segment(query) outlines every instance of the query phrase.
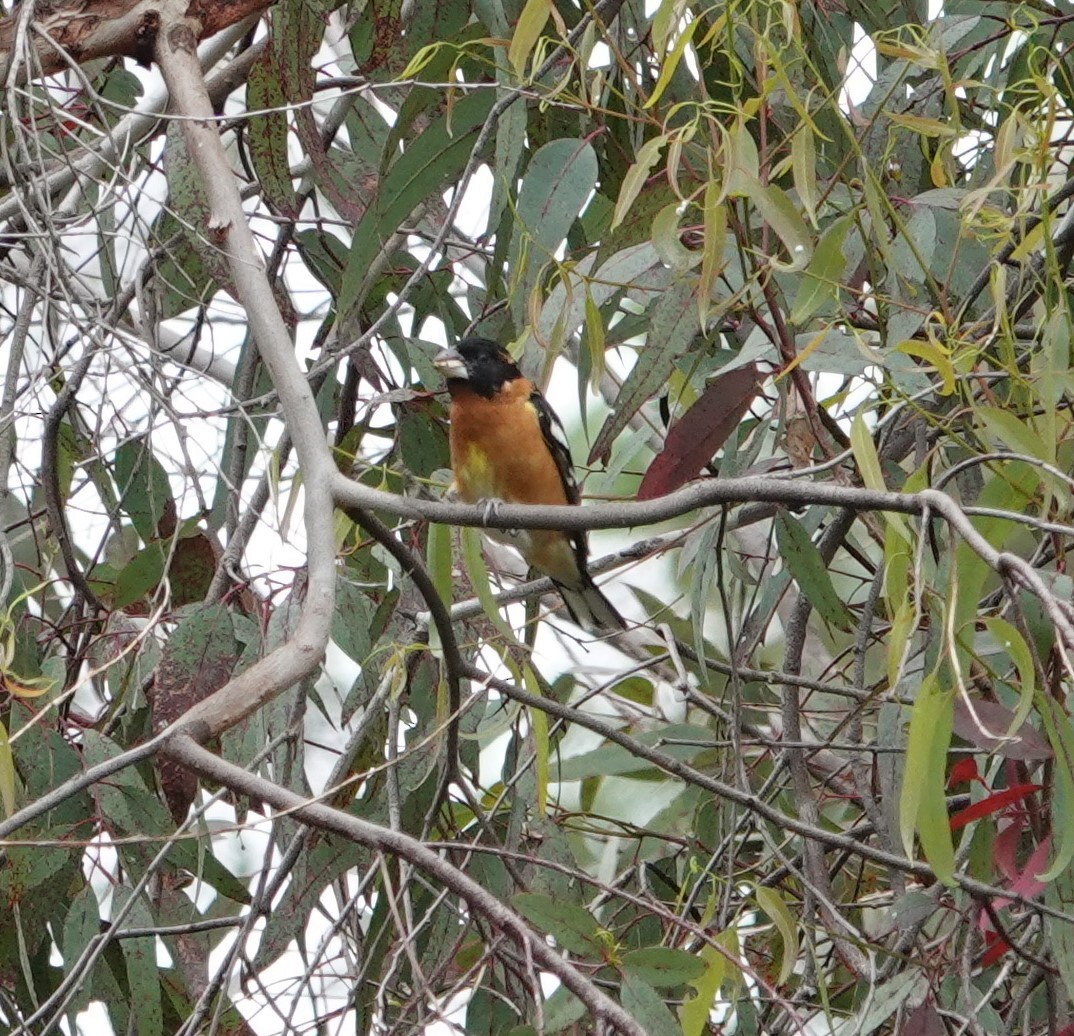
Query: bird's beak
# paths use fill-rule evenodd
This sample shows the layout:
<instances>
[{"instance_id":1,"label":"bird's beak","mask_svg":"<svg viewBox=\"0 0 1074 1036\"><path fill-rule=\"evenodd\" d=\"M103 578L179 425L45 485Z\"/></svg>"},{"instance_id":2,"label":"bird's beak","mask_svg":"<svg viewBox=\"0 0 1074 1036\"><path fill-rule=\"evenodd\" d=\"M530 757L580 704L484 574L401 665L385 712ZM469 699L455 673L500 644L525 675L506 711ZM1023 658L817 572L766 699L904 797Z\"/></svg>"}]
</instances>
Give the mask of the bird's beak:
<instances>
[{"instance_id":1,"label":"bird's beak","mask_svg":"<svg viewBox=\"0 0 1074 1036\"><path fill-rule=\"evenodd\" d=\"M469 375L464 361L461 355L455 349L446 349L437 354L433 361L435 367L443 374L446 379L467 379Z\"/></svg>"}]
</instances>

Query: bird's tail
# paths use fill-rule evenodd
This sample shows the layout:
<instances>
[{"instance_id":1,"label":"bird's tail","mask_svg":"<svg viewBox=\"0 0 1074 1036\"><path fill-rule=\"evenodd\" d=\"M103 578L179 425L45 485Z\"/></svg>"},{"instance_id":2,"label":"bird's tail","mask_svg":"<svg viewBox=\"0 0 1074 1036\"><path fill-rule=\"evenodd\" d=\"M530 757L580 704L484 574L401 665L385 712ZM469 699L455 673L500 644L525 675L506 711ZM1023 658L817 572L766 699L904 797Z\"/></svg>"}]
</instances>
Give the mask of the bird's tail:
<instances>
[{"instance_id":1,"label":"bird's tail","mask_svg":"<svg viewBox=\"0 0 1074 1036\"><path fill-rule=\"evenodd\" d=\"M604 635L621 632L626 627L626 623L611 603L587 574L584 582L579 588L556 582L557 587L575 624L588 633L596 635Z\"/></svg>"}]
</instances>

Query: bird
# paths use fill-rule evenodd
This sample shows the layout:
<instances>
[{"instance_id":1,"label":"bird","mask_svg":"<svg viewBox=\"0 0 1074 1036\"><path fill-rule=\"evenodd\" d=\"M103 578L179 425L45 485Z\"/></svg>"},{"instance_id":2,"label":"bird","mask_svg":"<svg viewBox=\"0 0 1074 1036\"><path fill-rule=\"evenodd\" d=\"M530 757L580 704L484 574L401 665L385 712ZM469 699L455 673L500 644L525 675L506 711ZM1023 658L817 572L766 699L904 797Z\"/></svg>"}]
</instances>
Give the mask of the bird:
<instances>
[{"instance_id":1,"label":"bird","mask_svg":"<svg viewBox=\"0 0 1074 1036\"><path fill-rule=\"evenodd\" d=\"M449 441L455 496L468 503L486 502L494 512L496 504L579 505L580 495L563 426L541 392L520 370L504 347L486 338L473 337L462 340L456 348L440 351L433 363L444 376L451 399ZM587 569L588 546L585 531L485 529L487 536L515 548L534 571L552 579L574 623L590 635L607 635L625 629L624 620L594 582Z\"/></svg>"}]
</instances>

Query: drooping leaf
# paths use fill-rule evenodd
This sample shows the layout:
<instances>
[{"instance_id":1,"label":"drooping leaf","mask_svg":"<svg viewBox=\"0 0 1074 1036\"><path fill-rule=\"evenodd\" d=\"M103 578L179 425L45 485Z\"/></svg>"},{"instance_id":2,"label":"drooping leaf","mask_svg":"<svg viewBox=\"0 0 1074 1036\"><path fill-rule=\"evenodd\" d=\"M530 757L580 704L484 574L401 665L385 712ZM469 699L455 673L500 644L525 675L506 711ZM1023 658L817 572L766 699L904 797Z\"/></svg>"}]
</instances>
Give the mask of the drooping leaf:
<instances>
[{"instance_id":1,"label":"drooping leaf","mask_svg":"<svg viewBox=\"0 0 1074 1036\"><path fill-rule=\"evenodd\" d=\"M800 522L782 508L777 511L775 519L777 542L782 560L802 591L824 621L843 630L852 629L854 624L853 616L836 591L827 568L819 551Z\"/></svg>"},{"instance_id":2,"label":"drooping leaf","mask_svg":"<svg viewBox=\"0 0 1074 1036\"><path fill-rule=\"evenodd\" d=\"M954 855L945 798L946 756L950 741L954 692L940 687L936 673L931 673L923 680L918 690L912 712L900 802L900 829L904 846L908 855L913 856L913 838L915 829L920 837L925 856L941 881L950 881L954 871Z\"/></svg>"},{"instance_id":3,"label":"drooping leaf","mask_svg":"<svg viewBox=\"0 0 1074 1036\"><path fill-rule=\"evenodd\" d=\"M694 477L711 458L748 411L757 395L759 374L755 363L715 377L695 402L668 432L664 448L648 468L637 493L637 500L647 500L672 492Z\"/></svg>"},{"instance_id":4,"label":"drooping leaf","mask_svg":"<svg viewBox=\"0 0 1074 1036\"><path fill-rule=\"evenodd\" d=\"M696 283L688 280L677 283L661 295L652 307L647 338L633 367L624 382L613 409L595 439L588 458L590 465L608 453L612 443L634 415L665 383L676 361L694 340L698 331L698 312L693 300Z\"/></svg>"},{"instance_id":5,"label":"drooping leaf","mask_svg":"<svg viewBox=\"0 0 1074 1036\"><path fill-rule=\"evenodd\" d=\"M633 972L627 971L624 975L621 995L623 1007L639 1022L647 1033L665 1033L669 1036L677 1036L679 1027L675 1018L663 1000L648 982Z\"/></svg>"},{"instance_id":6,"label":"drooping leaf","mask_svg":"<svg viewBox=\"0 0 1074 1036\"><path fill-rule=\"evenodd\" d=\"M224 604L211 604L198 607L181 622L166 643L155 674L151 703L155 729L162 729L225 684L232 674L239 657L230 613ZM197 779L188 769L163 756L159 761L163 789L174 818L178 821L183 819L197 789Z\"/></svg>"},{"instance_id":7,"label":"drooping leaf","mask_svg":"<svg viewBox=\"0 0 1074 1036\"><path fill-rule=\"evenodd\" d=\"M337 309L341 320L348 316L375 256L420 204L461 172L467 161L473 144L493 102L492 96L487 91L477 91L464 97L423 131L392 164L379 185L375 203L366 209L354 229L350 253L342 277Z\"/></svg>"},{"instance_id":8,"label":"drooping leaf","mask_svg":"<svg viewBox=\"0 0 1074 1036\"><path fill-rule=\"evenodd\" d=\"M792 973L798 957L799 944L797 926L785 902L776 889L766 886L758 886L755 892L758 904L772 920L780 934L783 946L778 982L782 984L786 982Z\"/></svg>"},{"instance_id":9,"label":"drooping leaf","mask_svg":"<svg viewBox=\"0 0 1074 1036\"><path fill-rule=\"evenodd\" d=\"M278 71L276 50L267 47L251 68L247 82L246 97L248 109L257 114L251 116L247 125L247 135L252 163L267 201L280 214L289 218L298 217L299 205L291 176L288 149L287 94Z\"/></svg>"},{"instance_id":10,"label":"drooping leaf","mask_svg":"<svg viewBox=\"0 0 1074 1036\"><path fill-rule=\"evenodd\" d=\"M129 516L135 528L146 543L158 537L169 536L175 531L176 509L167 472L162 463L155 457L147 439L137 438L122 443L116 451L114 462L114 475L121 511Z\"/></svg>"},{"instance_id":11,"label":"drooping leaf","mask_svg":"<svg viewBox=\"0 0 1074 1036\"><path fill-rule=\"evenodd\" d=\"M530 295L538 281L542 269L551 261L596 185L598 169L596 156L590 143L585 140L564 138L548 142L534 154L525 171L518 195L515 226L510 247L511 266L517 285L512 294L512 309L517 327L523 327Z\"/></svg>"},{"instance_id":12,"label":"drooping leaf","mask_svg":"<svg viewBox=\"0 0 1074 1036\"><path fill-rule=\"evenodd\" d=\"M696 991L694 996L686 999L678 1012L682 1027L683 1036L700 1036L706 1030L711 1010L724 979L727 969L727 958L715 947L707 945L701 948L700 959L705 966L704 974L690 983Z\"/></svg>"}]
</instances>

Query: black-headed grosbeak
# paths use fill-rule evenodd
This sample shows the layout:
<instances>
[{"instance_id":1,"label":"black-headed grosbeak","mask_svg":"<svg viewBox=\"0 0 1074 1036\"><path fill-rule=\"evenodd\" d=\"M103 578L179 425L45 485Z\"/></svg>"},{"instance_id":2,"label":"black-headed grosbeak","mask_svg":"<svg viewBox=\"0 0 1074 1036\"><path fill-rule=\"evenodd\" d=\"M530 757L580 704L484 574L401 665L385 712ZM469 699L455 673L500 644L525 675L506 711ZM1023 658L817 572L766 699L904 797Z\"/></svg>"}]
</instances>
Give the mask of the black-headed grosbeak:
<instances>
[{"instance_id":1,"label":"black-headed grosbeak","mask_svg":"<svg viewBox=\"0 0 1074 1036\"><path fill-rule=\"evenodd\" d=\"M550 505L579 504L580 498L565 434L557 416L531 381L524 377L505 349L485 338L468 338L455 349L442 351L433 362L445 376L451 397L450 420L450 453L457 494L465 503L496 502ZM600 634L622 630L625 622L595 584L587 571L586 533L536 529L503 531L488 529L486 534L517 549L534 571L553 579L574 622L587 632Z\"/></svg>"}]
</instances>

